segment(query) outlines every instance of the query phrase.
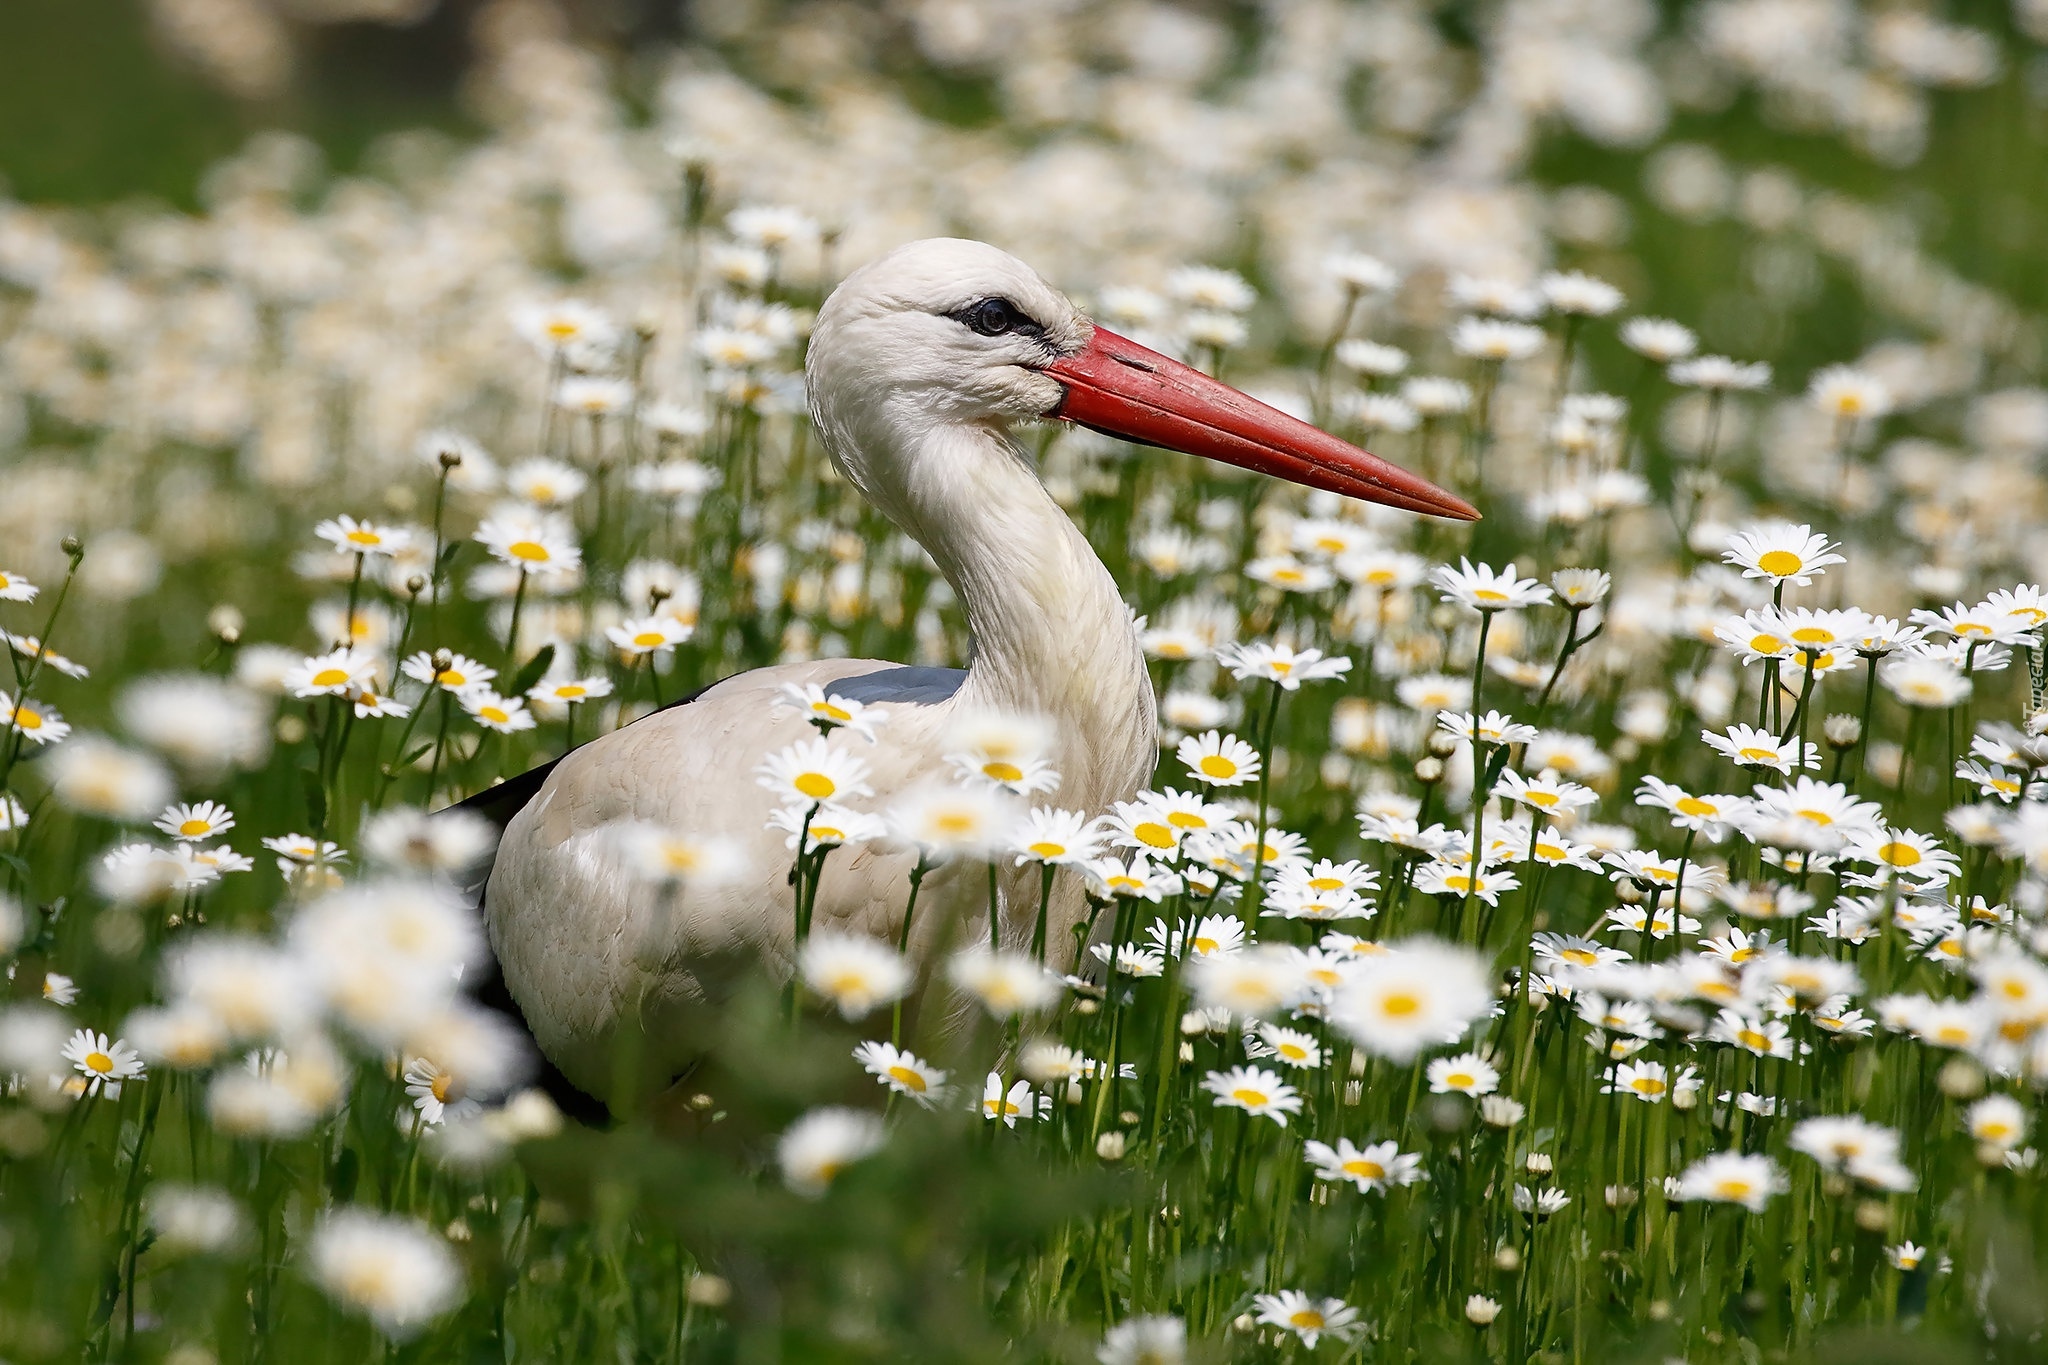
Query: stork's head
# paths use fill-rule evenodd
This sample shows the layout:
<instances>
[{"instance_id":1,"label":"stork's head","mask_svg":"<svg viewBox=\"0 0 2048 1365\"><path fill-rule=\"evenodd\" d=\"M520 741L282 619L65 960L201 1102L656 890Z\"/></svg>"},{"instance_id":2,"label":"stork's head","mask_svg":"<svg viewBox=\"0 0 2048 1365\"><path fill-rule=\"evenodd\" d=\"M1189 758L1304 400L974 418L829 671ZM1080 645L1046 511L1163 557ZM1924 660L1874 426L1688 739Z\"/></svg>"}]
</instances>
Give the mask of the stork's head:
<instances>
[{"instance_id":1,"label":"stork's head","mask_svg":"<svg viewBox=\"0 0 2048 1365\"><path fill-rule=\"evenodd\" d=\"M1468 521L1479 515L1469 504L1400 468L1249 397L1209 376L1096 325L1030 267L994 246L964 239L929 239L904 245L850 274L824 303L806 362L812 412L834 446L858 487L887 504L891 472L864 465L862 451L892 445L870 423L988 427L1040 417L1071 421L1122 439L1202 456L1367 501Z\"/></svg>"}]
</instances>

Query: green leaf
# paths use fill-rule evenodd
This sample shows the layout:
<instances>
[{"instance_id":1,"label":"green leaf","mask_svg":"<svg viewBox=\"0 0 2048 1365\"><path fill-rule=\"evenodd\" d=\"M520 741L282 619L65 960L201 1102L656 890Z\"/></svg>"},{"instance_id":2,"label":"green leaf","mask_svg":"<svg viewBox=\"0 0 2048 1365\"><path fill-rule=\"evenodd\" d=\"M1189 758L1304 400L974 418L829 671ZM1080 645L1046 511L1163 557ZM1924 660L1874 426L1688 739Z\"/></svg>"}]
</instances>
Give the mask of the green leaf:
<instances>
[{"instance_id":1,"label":"green leaf","mask_svg":"<svg viewBox=\"0 0 2048 1365\"><path fill-rule=\"evenodd\" d=\"M545 673L555 658L555 646L551 643L542 647L513 678L506 695L511 696L523 696Z\"/></svg>"}]
</instances>

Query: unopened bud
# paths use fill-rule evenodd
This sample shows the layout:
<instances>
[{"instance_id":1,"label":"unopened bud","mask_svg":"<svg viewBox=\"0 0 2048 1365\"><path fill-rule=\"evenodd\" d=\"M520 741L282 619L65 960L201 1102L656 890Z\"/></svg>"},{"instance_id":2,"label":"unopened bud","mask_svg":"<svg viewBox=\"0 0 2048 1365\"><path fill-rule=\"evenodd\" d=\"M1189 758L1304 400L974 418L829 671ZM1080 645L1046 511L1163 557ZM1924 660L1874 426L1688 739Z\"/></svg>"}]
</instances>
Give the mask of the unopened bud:
<instances>
[{"instance_id":1,"label":"unopened bud","mask_svg":"<svg viewBox=\"0 0 2048 1365\"><path fill-rule=\"evenodd\" d=\"M1867 1232L1883 1232L1889 1224L1889 1210L1884 1202L1874 1199L1866 1199L1858 1203L1855 1208L1855 1221L1860 1229Z\"/></svg>"},{"instance_id":2,"label":"unopened bud","mask_svg":"<svg viewBox=\"0 0 2048 1365\"><path fill-rule=\"evenodd\" d=\"M409 576L404 584L409 595L416 597L424 591L428 585L428 579L423 575L415 573Z\"/></svg>"},{"instance_id":3,"label":"unopened bud","mask_svg":"<svg viewBox=\"0 0 2048 1365\"><path fill-rule=\"evenodd\" d=\"M729 1282L718 1276L699 1272L693 1275L689 1280L686 1292L689 1302L697 1306L717 1308L724 1306L730 1300L731 1290Z\"/></svg>"},{"instance_id":4,"label":"unopened bud","mask_svg":"<svg viewBox=\"0 0 2048 1365\"><path fill-rule=\"evenodd\" d=\"M449 447L439 451L437 458L440 467L445 471L451 471L462 464L462 456L459 450Z\"/></svg>"},{"instance_id":5,"label":"unopened bud","mask_svg":"<svg viewBox=\"0 0 2048 1365\"><path fill-rule=\"evenodd\" d=\"M445 648L440 648L435 651L432 657L432 662L436 673L445 671L452 667L453 655L451 651Z\"/></svg>"},{"instance_id":6,"label":"unopened bud","mask_svg":"<svg viewBox=\"0 0 2048 1365\"><path fill-rule=\"evenodd\" d=\"M1483 1327L1490 1325L1498 1316L1500 1311L1500 1303L1486 1296L1476 1295L1469 1296L1464 1306L1465 1317L1475 1325Z\"/></svg>"},{"instance_id":7,"label":"unopened bud","mask_svg":"<svg viewBox=\"0 0 2048 1365\"><path fill-rule=\"evenodd\" d=\"M83 555L83 545L79 538L68 534L60 542L60 549L66 555L74 559Z\"/></svg>"},{"instance_id":8,"label":"unopened bud","mask_svg":"<svg viewBox=\"0 0 2048 1365\"><path fill-rule=\"evenodd\" d=\"M1828 715L1823 722L1822 731L1827 744L1832 748L1845 751L1854 748L1862 739L1862 721L1856 716L1844 713Z\"/></svg>"},{"instance_id":9,"label":"unopened bud","mask_svg":"<svg viewBox=\"0 0 2048 1365\"><path fill-rule=\"evenodd\" d=\"M1624 880L1616 884L1615 893L1618 900L1625 905L1633 906L1642 904L1646 898L1643 892L1633 881Z\"/></svg>"},{"instance_id":10,"label":"unopened bud","mask_svg":"<svg viewBox=\"0 0 2048 1365\"><path fill-rule=\"evenodd\" d=\"M1117 1161L1123 1158L1127 1150L1127 1136L1122 1132L1113 1130L1102 1133L1097 1139L1095 1146L1097 1156L1104 1161Z\"/></svg>"},{"instance_id":11,"label":"unopened bud","mask_svg":"<svg viewBox=\"0 0 2048 1365\"><path fill-rule=\"evenodd\" d=\"M1510 1245L1502 1245L1494 1255L1494 1264L1497 1269L1505 1273L1513 1273L1521 1267L1522 1259L1517 1249Z\"/></svg>"},{"instance_id":12,"label":"unopened bud","mask_svg":"<svg viewBox=\"0 0 2048 1365\"><path fill-rule=\"evenodd\" d=\"M1459 738L1445 731L1438 730L1432 732L1426 742L1427 752L1439 758L1448 758L1455 753L1461 742Z\"/></svg>"},{"instance_id":13,"label":"unopened bud","mask_svg":"<svg viewBox=\"0 0 2048 1365\"><path fill-rule=\"evenodd\" d=\"M1546 1153L1538 1152L1530 1152L1525 1158L1524 1167L1531 1175L1546 1176L1554 1171L1554 1160Z\"/></svg>"},{"instance_id":14,"label":"unopened bud","mask_svg":"<svg viewBox=\"0 0 2048 1365\"><path fill-rule=\"evenodd\" d=\"M1945 1095L1955 1099L1970 1099L1982 1094L1985 1086L1984 1072L1970 1059L1958 1056L1950 1059L1938 1073L1938 1084Z\"/></svg>"},{"instance_id":15,"label":"unopened bud","mask_svg":"<svg viewBox=\"0 0 2048 1365\"><path fill-rule=\"evenodd\" d=\"M1445 765L1442 759L1432 756L1425 756L1417 761L1414 766L1414 774L1417 780L1427 785L1433 785L1443 780L1445 773Z\"/></svg>"}]
</instances>

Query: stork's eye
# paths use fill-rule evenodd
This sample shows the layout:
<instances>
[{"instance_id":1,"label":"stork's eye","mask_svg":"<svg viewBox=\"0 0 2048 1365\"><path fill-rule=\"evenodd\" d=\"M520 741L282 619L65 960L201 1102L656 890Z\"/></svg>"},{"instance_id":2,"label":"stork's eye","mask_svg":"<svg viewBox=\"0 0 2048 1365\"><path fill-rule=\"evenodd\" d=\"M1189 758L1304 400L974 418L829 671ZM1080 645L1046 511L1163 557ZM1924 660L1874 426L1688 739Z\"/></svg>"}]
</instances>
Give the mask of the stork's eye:
<instances>
[{"instance_id":1,"label":"stork's eye","mask_svg":"<svg viewBox=\"0 0 2048 1365\"><path fill-rule=\"evenodd\" d=\"M1027 336L1036 336L1042 334L1043 328L1004 298L990 297L979 301L952 315L976 333L990 337L1014 333Z\"/></svg>"}]
</instances>

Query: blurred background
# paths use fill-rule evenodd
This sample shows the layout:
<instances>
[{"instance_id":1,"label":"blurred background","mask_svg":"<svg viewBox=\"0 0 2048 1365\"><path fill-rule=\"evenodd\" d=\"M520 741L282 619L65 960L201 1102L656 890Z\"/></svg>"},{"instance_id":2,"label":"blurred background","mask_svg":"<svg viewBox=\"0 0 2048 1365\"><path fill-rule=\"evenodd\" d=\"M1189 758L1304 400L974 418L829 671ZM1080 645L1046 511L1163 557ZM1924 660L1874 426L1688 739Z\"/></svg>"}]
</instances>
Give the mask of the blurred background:
<instances>
[{"instance_id":1,"label":"blurred background","mask_svg":"<svg viewBox=\"0 0 2048 1365\"><path fill-rule=\"evenodd\" d=\"M766 249L779 298L812 307L844 269L912 236L949 232L997 241L1100 309L1111 286L1151 289L1189 263L1239 269L1261 293L1229 367L1269 397L1298 396L1348 288L1331 260L1369 252L1404 281L1359 335L1442 326L1452 276L1527 282L1544 269L1582 269L1621 287L1633 312L1683 319L1710 351L1772 363L1788 400L1821 365L1852 360L1885 382L1917 439L1883 446L1890 481L1924 490L1956 449L2035 461L2042 448L2040 240L2048 130L2048 0L1852 4L1843 0L707 0L11 0L0 8L0 279L14 332L0 363L0 459L23 461L45 512L83 502L90 522L130 527L175 558L213 548L178 507L101 507L73 486L80 451L115 463L149 450L232 452L204 483L382 493L424 433L452 424L491 444L529 424L542 384L506 319L514 306L570 291L650 330L650 391L701 408L716 376L678 302L704 274L745 290ZM1832 430L1808 405L1784 400L1747 412L1728 436L1758 457L1754 492L1780 502L1837 496L1810 478ZM1963 519L1916 510L1911 556L1869 567L1879 583L1928 561L1973 570ZM793 240L726 252L719 228L745 205L787 206ZM1627 393L1640 368L1610 337L1586 341L1591 382ZM1698 401L1655 412L1679 452L1698 438ZM1840 495L1874 509L1885 482L1855 474ZM2016 505L1999 483L1978 500L1995 511ZM25 498L0 532L28 535Z\"/></svg>"}]
</instances>

